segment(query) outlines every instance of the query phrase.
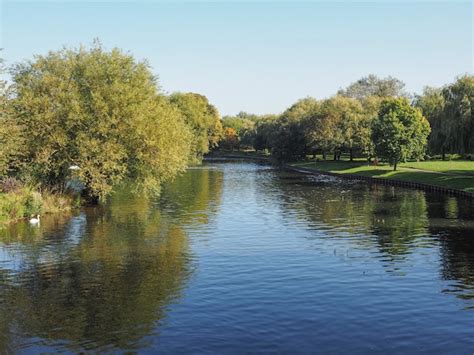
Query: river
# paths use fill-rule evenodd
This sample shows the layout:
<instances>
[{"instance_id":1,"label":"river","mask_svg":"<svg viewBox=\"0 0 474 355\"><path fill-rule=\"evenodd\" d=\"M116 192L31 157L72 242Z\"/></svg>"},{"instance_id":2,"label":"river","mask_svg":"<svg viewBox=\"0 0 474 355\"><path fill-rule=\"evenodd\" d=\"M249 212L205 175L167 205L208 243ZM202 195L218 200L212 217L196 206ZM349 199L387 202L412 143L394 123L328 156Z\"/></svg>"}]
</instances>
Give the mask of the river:
<instances>
[{"instance_id":1,"label":"river","mask_svg":"<svg viewBox=\"0 0 474 355\"><path fill-rule=\"evenodd\" d=\"M469 200L426 192L280 171L264 165L239 163L213 163L194 168L164 187L160 199L148 199L119 190L105 206L83 208L70 214L44 216L39 227L21 223L0 231L0 352L31 353L65 351L137 351L145 353L248 353L265 352L288 353L474 353L474 203Z\"/></svg>"}]
</instances>

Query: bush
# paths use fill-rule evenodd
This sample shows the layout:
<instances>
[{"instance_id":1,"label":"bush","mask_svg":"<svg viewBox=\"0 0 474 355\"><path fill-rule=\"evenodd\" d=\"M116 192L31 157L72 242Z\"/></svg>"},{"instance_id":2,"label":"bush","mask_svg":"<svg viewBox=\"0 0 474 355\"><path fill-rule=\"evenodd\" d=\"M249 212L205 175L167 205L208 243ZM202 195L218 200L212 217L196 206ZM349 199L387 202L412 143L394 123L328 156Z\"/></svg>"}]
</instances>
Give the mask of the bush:
<instances>
[{"instance_id":1,"label":"bush","mask_svg":"<svg viewBox=\"0 0 474 355\"><path fill-rule=\"evenodd\" d=\"M6 193L13 192L19 190L22 186L21 182L18 180L12 177L7 177L0 181L0 192Z\"/></svg>"},{"instance_id":2,"label":"bush","mask_svg":"<svg viewBox=\"0 0 474 355\"><path fill-rule=\"evenodd\" d=\"M27 217L33 215L40 214L42 209L43 201L41 194L38 192L32 191L28 191L26 192L25 192L23 205L24 205L23 217Z\"/></svg>"},{"instance_id":3,"label":"bush","mask_svg":"<svg viewBox=\"0 0 474 355\"><path fill-rule=\"evenodd\" d=\"M79 194L73 195L64 195L45 192L41 193L27 188L22 188L22 189L7 193L0 193L0 223L6 223L24 218L28 218L33 215L45 213L51 213L69 210L80 205L80 198Z\"/></svg>"}]
</instances>

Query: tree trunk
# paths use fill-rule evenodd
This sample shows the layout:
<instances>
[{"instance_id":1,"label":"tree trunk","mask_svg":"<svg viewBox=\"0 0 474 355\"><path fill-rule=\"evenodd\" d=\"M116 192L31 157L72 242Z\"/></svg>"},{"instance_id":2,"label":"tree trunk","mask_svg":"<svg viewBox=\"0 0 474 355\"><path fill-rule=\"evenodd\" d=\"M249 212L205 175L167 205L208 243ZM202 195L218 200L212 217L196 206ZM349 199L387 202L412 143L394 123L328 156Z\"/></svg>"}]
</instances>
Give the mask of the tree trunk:
<instances>
[{"instance_id":1,"label":"tree trunk","mask_svg":"<svg viewBox=\"0 0 474 355\"><path fill-rule=\"evenodd\" d=\"M445 148L443 145L442 150L442 159L444 162L446 157L445 156Z\"/></svg>"},{"instance_id":2,"label":"tree trunk","mask_svg":"<svg viewBox=\"0 0 474 355\"><path fill-rule=\"evenodd\" d=\"M350 160L352 163L353 159L353 148L351 147L349 151L350 155Z\"/></svg>"},{"instance_id":3,"label":"tree trunk","mask_svg":"<svg viewBox=\"0 0 474 355\"><path fill-rule=\"evenodd\" d=\"M326 152L324 151L322 152L323 160L326 160Z\"/></svg>"},{"instance_id":4,"label":"tree trunk","mask_svg":"<svg viewBox=\"0 0 474 355\"><path fill-rule=\"evenodd\" d=\"M338 160L337 159L337 153L338 152L334 151L334 161Z\"/></svg>"},{"instance_id":5,"label":"tree trunk","mask_svg":"<svg viewBox=\"0 0 474 355\"><path fill-rule=\"evenodd\" d=\"M397 167L397 162L395 159L393 166L394 166L393 170L396 171Z\"/></svg>"}]
</instances>

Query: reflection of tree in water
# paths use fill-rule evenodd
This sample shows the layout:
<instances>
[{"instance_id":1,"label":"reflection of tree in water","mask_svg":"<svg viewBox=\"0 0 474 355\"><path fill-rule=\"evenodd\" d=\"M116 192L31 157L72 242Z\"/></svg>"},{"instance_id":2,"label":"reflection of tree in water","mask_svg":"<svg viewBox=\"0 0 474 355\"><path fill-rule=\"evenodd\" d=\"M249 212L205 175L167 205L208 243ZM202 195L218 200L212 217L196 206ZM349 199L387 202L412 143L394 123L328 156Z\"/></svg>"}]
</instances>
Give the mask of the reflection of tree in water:
<instances>
[{"instance_id":1,"label":"reflection of tree in water","mask_svg":"<svg viewBox=\"0 0 474 355\"><path fill-rule=\"evenodd\" d=\"M133 197L120 193L113 197L108 206L84 209L81 215L73 217L70 221L55 221L54 217L43 218L41 228L35 230L26 225L2 235L2 241L14 243L18 246L14 259L22 264L17 268L0 270L0 352L14 349L23 342L22 337L44 339L44 343L73 350L88 349L102 350L123 349L136 349L145 345L145 336L154 333L158 321L164 318L167 305L178 297L191 271L188 241L181 224L177 225L168 215L153 207L148 199ZM217 204L220 191L219 179L214 178L203 169L192 178L182 177L177 184L175 194L180 209L182 203L187 205L187 210L182 214L204 213L207 205ZM13 241L13 234L31 235L24 240Z\"/></svg>"},{"instance_id":2,"label":"reflection of tree in water","mask_svg":"<svg viewBox=\"0 0 474 355\"><path fill-rule=\"evenodd\" d=\"M388 255L395 256L403 255L409 253L411 248L419 246L419 237L428 235L428 229L427 205L424 192L415 190L413 191L405 191L401 193L393 194L390 188L371 195L375 199L374 206L371 230L376 235L380 250Z\"/></svg>"},{"instance_id":3,"label":"reflection of tree in water","mask_svg":"<svg viewBox=\"0 0 474 355\"><path fill-rule=\"evenodd\" d=\"M10 320L9 332L17 332L50 340L63 342L64 346L73 349L95 349L107 346L122 348L133 348L141 345L142 338L154 329L156 320L163 317L164 307L177 296L189 273L186 237L180 228L163 220L157 210L146 218L140 217L124 222L119 214L116 218L112 212L97 216L94 211L87 218L87 227L79 244L71 246L66 253L48 255L52 250L43 249L41 253L32 254L24 265L2 289L1 299L7 304L4 308L5 325ZM139 227L142 223L155 224L154 230ZM3 348L10 346L14 344L3 344Z\"/></svg>"},{"instance_id":4,"label":"reflection of tree in water","mask_svg":"<svg viewBox=\"0 0 474 355\"><path fill-rule=\"evenodd\" d=\"M474 203L469 200L415 190L407 190L384 186L360 184L350 185L342 183L312 182L305 176L283 173L276 180L282 193L282 206L293 211L287 215L301 217L315 229L324 230L326 235L337 237L347 237L348 247L365 247L370 250L376 247L384 257L380 258L389 271L397 271L412 250L420 246L427 246L431 248L440 248L442 277L447 280L457 281L448 291L464 299L474 299Z\"/></svg>"},{"instance_id":5,"label":"reflection of tree in water","mask_svg":"<svg viewBox=\"0 0 474 355\"><path fill-rule=\"evenodd\" d=\"M441 264L441 275L444 280L452 281L444 292L451 293L464 300L474 300L474 202L466 199L460 199L448 196L439 196L433 195L429 197L430 233L439 239ZM474 309L474 304L472 301L469 307Z\"/></svg>"},{"instance_id":6,"label":"reflection of tree in water","mask_svg":"<svg viewBox=\"0 0 474 355\"><path fill-rule=\"evenodd\" d=\"M170 208L170 214L174 217L178 218L183 222L188 222L193 221L204 224L208 223L210 213L215 214L220 203L224 177L223 171L212 166L190 169L186 173L180 176L170 183L165 185L163 189L162 200L166 207Z\"/></svg>"},{"instance_id":7,"label":"reflection of tree in water","mask_svg":"<svg viewBox=\"0 0 474 355\"><path fill-rule=\"evenodd\" d=\"M427 234L428 221L427 214L427 205L423 191L397 191L389 187L363 184L348 184L341 182L310 181L307 177L287 175L284 174L278 181L283 192L282 205L291 209L298 209L298 216L303 218L313 227L325 229L327 234L340 237L346 235L352 243L370 248L374 245L374 237L381 252L393 257L406 254L416 243L419 236Z\"/></svg>"},{"instance_id":8,"label":"reflection of tree in water","mask_svg":"<svg viewBox=\"0 0 474 355\"><path fill-rule=\"evenodd\" d=\"M474 300L474 222L470 231L472 233L467 235L466 230L459 229L454 227L448 228L445 227L441 229L435 228L431 229L433 233L439 234L440 238L441 274L444 279L457 281L457 284L450 284L450 289L444 291L455 294L457 297L468 300ZM474 309L474 302L469 306Z\"/></svg>"}]
</instances>

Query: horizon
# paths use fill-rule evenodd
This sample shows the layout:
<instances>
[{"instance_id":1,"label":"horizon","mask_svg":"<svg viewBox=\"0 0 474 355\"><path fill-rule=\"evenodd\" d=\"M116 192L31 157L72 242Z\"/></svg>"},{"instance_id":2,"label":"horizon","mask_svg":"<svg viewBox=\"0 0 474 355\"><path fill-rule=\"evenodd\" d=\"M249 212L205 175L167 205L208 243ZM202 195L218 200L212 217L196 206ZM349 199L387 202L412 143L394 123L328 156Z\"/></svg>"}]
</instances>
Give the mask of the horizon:
<instances>
[{"instance_id":1,"label":"horizon","mask_svg":"<svg viewBox=\"0 0 474 355\"><path fill-rule=\"evenodd\" d=\"M371 73L381 77L392 76L404 81L408 93L420 93L425 86L439 87L454 81L457 76L472 73L473 56L472 31L472 2L422 2L414 3L385 1L376 3L342 2L335 3L321 2L276 3L262 2L131 2L43 2L2 1L1 49L7 66L60 48L91 44L94 38L99 38L106 49L117 47L132 54L138 61L147 59L164 93L181 92L195 92L205 95L223 116L236 114L241 111L257 114L280 113L296 101L309 96L321 99L335 95L338 90Z\"/></svg>"}]
</instances>

